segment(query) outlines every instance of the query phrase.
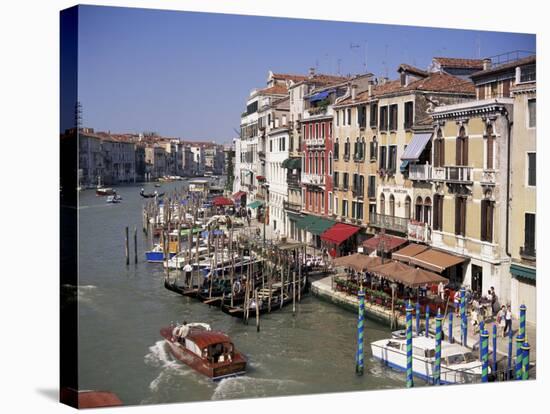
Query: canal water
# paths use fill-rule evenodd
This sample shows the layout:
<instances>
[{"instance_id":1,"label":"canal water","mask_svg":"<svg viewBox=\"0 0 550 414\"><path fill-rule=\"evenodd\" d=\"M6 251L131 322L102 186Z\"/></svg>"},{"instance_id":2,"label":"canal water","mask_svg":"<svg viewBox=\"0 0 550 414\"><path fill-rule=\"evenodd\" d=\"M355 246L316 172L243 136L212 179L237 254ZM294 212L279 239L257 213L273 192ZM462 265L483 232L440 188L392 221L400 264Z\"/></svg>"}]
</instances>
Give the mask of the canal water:
<instances>
[{"instance_id":1,"label":"canal water","mask_svg":"<svg viewBox=\"0 0 550 414\"><path fill-rule=\"evenodd\" d=\"M297 313L294 318L290 307L261 317L261 332L256 332L254 321L245 326L241 320L226 315L219 310L166 290L163 286L163 265L144 263L146 239L141 231L141 208L140 185L116 188L124 200L119 204L106 204L104 197L96 197L94 190L83 191L80 196L79 219L79 389L109 390L117 394L125 404L164 403L366 390L405 387L404 374L383 367L371 358L369 342L389 336L388 328L370 320L366 321L365 374L361 377L355 376L356 315L310 296L305 296L297 306ZM248 370L245 376L213 382L171 357L159 333L160 328L174 321L205 322L229 335L238 349L248 357ZM130 226L131 241L134 227L138 229L138 265L133 264L133 243L130 244L131 264L126 267L124 252L124 228ZM163 184L163 191L180 188L185 182ZM146 185L146 192L155 190L152 185Z\"/></svg>"}]
</instances>

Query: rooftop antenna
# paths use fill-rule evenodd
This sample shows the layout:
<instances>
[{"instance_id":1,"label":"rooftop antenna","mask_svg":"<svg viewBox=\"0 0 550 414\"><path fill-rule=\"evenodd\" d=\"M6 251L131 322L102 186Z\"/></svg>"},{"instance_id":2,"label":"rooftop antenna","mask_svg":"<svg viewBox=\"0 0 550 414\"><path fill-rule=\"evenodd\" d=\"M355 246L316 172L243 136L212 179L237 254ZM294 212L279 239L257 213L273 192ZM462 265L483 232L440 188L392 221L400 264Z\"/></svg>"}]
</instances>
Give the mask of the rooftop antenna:
<instances>
[{"instance_id":1,"label":"rooftop antenna","mask_svg":"<svg viewBox=\"0 0 550 414\"><path fill-rule=\"evenodd\" d=\"M388 45L386 44L385 46L384 59L382 62L382 64L384 68L385 77L387 78L388 76L387 56Z\"/></svg>"},{"instance_id":2,"label":"rooftop antenna","mask_svg":"<svg viewBox=\"0 0 550 414\"><path fill-rule=\"evenodd\" d=\"M350 50L357 49L355 48L359 49L360 47L360 45L359 44L355 44L351 42L350 43Z\"/></svg>"}]
</instances>

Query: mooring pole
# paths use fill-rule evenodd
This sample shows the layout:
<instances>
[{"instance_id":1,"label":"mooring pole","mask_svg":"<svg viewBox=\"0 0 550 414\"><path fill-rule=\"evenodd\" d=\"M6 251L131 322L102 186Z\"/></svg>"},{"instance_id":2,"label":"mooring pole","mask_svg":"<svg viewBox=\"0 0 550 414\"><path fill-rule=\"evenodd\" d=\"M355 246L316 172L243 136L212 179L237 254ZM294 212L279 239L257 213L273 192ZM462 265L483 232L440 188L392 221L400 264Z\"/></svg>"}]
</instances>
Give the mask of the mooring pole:
<instances>
[{"instance_id":1,"label":"mooring pole","mask_svg":"<svg viewBox=\"0 0 550 414\"><path fill-rule=\"evenodd\" d=\"M493 364L492 368L494 373L498 372L497 371L497 328L496 324L493 324L493 335L492 339L493 357Z\"/></svg>"},{"instance_id":2,"label":"mooring pole","mask_svg":"<svg viewBox=\"0 0 550 414\"><path fill-rule=\"evenodd\" d=\"M442 315L438 312L435 318L435 339L436 343L435 348L435 354L434 377L434 382L436 385L440 385L441 379L441 353L442 331L442 325L443 319Z\"/></svg>"},{"instance_id":3,"label":"mooring pole","mask_svg":"<svg viewBox=\"0 0 550 414\"><path fill-rule=\"evenodd\" d=\"M293 298L293 315L295 318L296 308L296 273L297 272L293 271L293 288L292 292Z\"/></svg>"},{"instance_id":4,"label":"mooring pole","mask_svg":"<svg viewBox=\"0 0 550 414\"><path fill-rule=\"evenodd\" d=\"M412 347L412 315L413 309L409 300L409 302L406 308L406 387L409 388L413 387L413 370Z\"/></svg>"},{"instance_id":5,"label":"mooring pole","mask_svg":"<svg viewBox=\"0 0 550 414\"><path fill-rule=\"evenodd\" d=\"M453 344L453 312L449 312L448 334L448 339L449 343Z\"/></svg>"},{"instance_id":6,"label":"mooring pole","mask_svg":"<svg viewBox=\"0 0 550 414\"><path fill-rule=\"evenodd\" d=\"M430 312L430 308L428 303L426 306L426 313L425 330L425 337L428 337L429 335L429 328Z\"/></svg>"},{"instance_id":7,"label":"mooring pole","mask_svg":"<svg viewBox=\"0 0 550 414\"><path fill-rule=\"evenodd\" d=\"M512 373L513 343L513 336L512 329L509 330L508 339L508 354L507 369L507 373L506 377L509 381L513 376Z\"/></svg>"},{"instance_id":8,"label":"mooring pole","mask_svg":"<svg viewBox=\"0 0 550 414\"><path fill-rule=\"evenodd\" d=\"M358 340L357 344L356 365L356 374L360 376L364 374L364 352L363 348L364 338L364 305L365 293L362 286L361 287L358 296L359 300L358 315L357 336Z\"/></svg>"},{"instance_id":9,"label":"mooring pole","mask_svg":"<svg viewBox=\"0 0 550 414\"><path fill-rule=\"evenodd\" d=\"M254 291L255 299L255 303L256 321L256 326L257 332L260 332L260 319L258 294L258 290L257 289Z\"/></svg>"},{"instance_id":10,"label":"mooring pole","mask_svg":"<svg viewBox=\"0 0 550 414\"><path fill-rule=\"evenodd\" d=\"M460 303L461 325L461 343L463 346L467 346L467 328L466 307L465 288L463 287L460 291Z\"/></svg>"},{"instance_id":11,"label":"mooring pole","mask_svg":"<svg viewBox=\"0 0 550 414\"><path fill-rule=\"evenodd\" d=\"M521 350L522 349L522 380L528 380L529 378L529 356L530 346L528 342L527 341L522 344Z\"/></svg>"},{"instance_id":12,"label":"mooring pole","mask_svg":"<svg viewBox=\"0 0 550 414\"><path fill-rule=\"evenodd\" d=\"M415 318L416 316L416 332L417 336L420 336L420 305L417 297L416 307L415 312L416 310Z\"/></svg>"},{"instance_id":13,"label":"mooring pole","mask_svg":"<svg viewBox=\"0 0 550 414\"><path fill-rule=\"evenodd\" d=\"M138 262L138 256L137 239L137 229L135 226L134 231L134 252L135 264L139 263Z\"/></svg>"},{"instance_id":14,"label":"mooring pole","mask_svg":"<svg viewBox=\"0 0 550 414\"><path fill-rule=\"evenodd\" d=\"M129 228L127 225L125 228L125 251L126 265L129 265L129 260L130 262L129 255Z\"/></svg>"},{"instance_id":15,"label":"mooring pole","mask_svg":"<svg viewBox=\"0 0 550 414\"><path fill-rule=\"evenodd\" d=\"M518 335L516 338L516 354L515 375L515 379L517 380L521 380L522 378L522 350L521 348L524 341L524 340L523 336Z\"/></svg>"},{"instance_id":16,"label":"mooring pole","mask_svg":"<svg viewBox=\"0 0 550 414\"><path fill-rule=\"evenodd\" d=\"M527 308L526 305L522 304L519 309L520 310L519 321L519 330L518 335L519 335L525 338L526 336L526 312Z\"/></svg>"},{"instance_id":17,"label":"mooring pole","mask_svg":"<svg viewBox=\"0 0 550 414\"><path fill-rule=\"evenodd\" d=\"M488 358L488 340L489 336L488 331L484 329L480 334L480 341L481 357L482 367L481 382L488 382L488 365L489 367Z\"/></svg>"}]
</instances>

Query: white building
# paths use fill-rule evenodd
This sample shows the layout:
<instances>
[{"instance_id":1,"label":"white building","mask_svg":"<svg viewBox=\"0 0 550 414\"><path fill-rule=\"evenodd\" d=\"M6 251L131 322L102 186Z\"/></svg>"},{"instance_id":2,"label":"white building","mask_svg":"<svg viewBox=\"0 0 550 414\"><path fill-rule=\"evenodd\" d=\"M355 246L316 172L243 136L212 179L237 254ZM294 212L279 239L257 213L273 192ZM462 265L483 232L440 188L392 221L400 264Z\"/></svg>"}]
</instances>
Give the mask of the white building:
<instances>
[{"instance_id":1,"label":"white building","mask_svg":"<svg viewBox=\"0 0 550 414\"><path fill-rule=\"evenodd\" d=\"M289 133L288 124L273 128L267 135L266 168L266 178L268 185L269 227L270 231L275 235L284 235L289 234L288 229L288 222L284 206L288 199L287 170L282 167L282 163L288 158L289 150Z\"/></svg>"}]
</instances>

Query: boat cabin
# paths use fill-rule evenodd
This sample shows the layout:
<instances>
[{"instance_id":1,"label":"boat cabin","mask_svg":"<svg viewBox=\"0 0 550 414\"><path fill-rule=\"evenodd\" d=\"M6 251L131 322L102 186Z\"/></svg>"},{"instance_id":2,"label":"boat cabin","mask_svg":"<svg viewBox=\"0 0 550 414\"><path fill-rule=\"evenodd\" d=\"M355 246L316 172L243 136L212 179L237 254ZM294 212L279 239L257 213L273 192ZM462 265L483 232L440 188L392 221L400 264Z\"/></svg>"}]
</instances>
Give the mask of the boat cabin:
<instances>
[{"instance_id":1,"label":"boat cabin","mask_svg":"<svg viewBox=\"0 0 550 414\"><path fill-rule=\"evenodd\" d=\"M209 331L192 327L187 330L175 335L178 342L188 350L209 363L218 363L231 362L234 358L234 347L229 337L221 332Z\"/></svg>"}]
</instances>

